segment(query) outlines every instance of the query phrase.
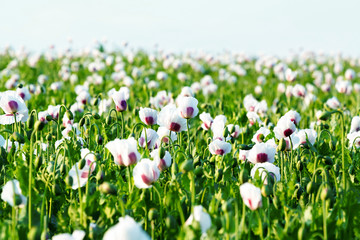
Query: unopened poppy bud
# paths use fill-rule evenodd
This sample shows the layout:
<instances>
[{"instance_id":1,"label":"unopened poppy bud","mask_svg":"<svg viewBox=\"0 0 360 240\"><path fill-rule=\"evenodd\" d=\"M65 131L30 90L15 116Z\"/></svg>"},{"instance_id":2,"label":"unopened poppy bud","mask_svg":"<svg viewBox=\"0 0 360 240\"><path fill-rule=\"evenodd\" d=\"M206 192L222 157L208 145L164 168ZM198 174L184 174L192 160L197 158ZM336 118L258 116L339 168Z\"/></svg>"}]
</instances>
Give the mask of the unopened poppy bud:
<instances>
[{"instance_id":1,"label":"unopened poppy bud","mask_svg":"<svg viewBox=\"0 0 360 240\"><path fill-rule=\"evenodd\" d=\"M73 179L69 174L65 179L65 181L66 185L71 187L73 184Z\"/></svg>"},{"instance_id":2,"label":"unopened poppy bud","mask_svg":"<svg viewBox=\"0 0 360 240\"><path fill-rule=\"evenodd\" d=\"M34 114L30 114L30 115L27 121L27 127L30 129L32 129L34 125L35 119Z\"/></svg>"},{"instance_id":3,"label":"unopened poppy bud","mask_svg":"<svg viewBox=\"0 0 360 240\"><path fill-rule=\"evenodd\" d=\"M86 161L87 160L83 159L80 161L79 168L81 170L85 167Z\"/></svg>"},{"instance_id":4,"label":"unopened poppy bud","mask_svg":"<svg viewBox=\"0 0 360 240\"><path fill-rule=\"evenodd\" d=\"M249 177L249 175L248 171L247 171L243 169L242 169L239 175L239 180L240 184L242 184L248 181Z\"/></svg>"},{"instance_id":5,"label":"unopened poppy bud","mask_svg":"<svg viewBox=\"0 0 360 240\"><path fill-rule=\"evenodd\" d=\"M117 191L116 185L115 187L114 185L109 183L110 182L106 182L102 183L99 187L100 192L102 192L104 194L116 195Z\"/></svg>"},{"instance_id":6,"label":"unopened poppy bud","mask_svg":"<svg viewBox=\"0 0 360 240\"><path fill-rule=\"evenodd\" d=\"M281 207L281 203L280 199L276 196L274 196L273 201L274 206L276 209L280 209Z\"/></svg>"},{"instance_id":7,"label":"unopened poppy bud","mask_svg":"<svg viewBox=\"0 0 360 240\"><path fill-rule=\"evenodd\" d=\"M99 133L96 138L96 141L98 145L102 145L103 143L103 138Z\"/></svg>"},{"instance_id":8,"label":"unopened poppy bud","mask_svg":"<svg viewBox=\"0 0 360 240\"><path fill-rule=\"evenodd\" d=\"M165 150L163 147L160 147L159 155L160 159L163 159L165 156L166 151Z\"/></svg>"},{"instance_id":9,"label":"unopened poppy bud","mask_svg":"<svg viewBox=\"0 0 360 240\"><path fill-rule=\"evenodd\" d=\"M85 123L85 118L81 118L79 122L80 127L83 127Z\"/></svg>"},{"instance_id":10,"label":"unopened poppy bud","mask_svg":"<svg viewBox=\"0 0 360 240\"><path fill-rule=\"evenodd\" d=\"M52 135L50 133L46 135L46 137L47 141L51 141L52 139Z\"/></svg>"},{"instance_id":11,"label":"unopened poppy bud","mask_svg":"<svg viewBox=\"0 0 360 240\"><path fill-rule=\"evenodd\" d=\"M93 106L97 106L99 102L99 98L97 97L91 100L91 105Z\"/></svg>"},{"instance_id":12,"label":"unopened poppy bud","mask_svg":"<svg viewBox=\"0 0 360 240\"><path fill-rule=\"evenodd\" d=\"M286 149L286 144L287 146L285 139L283 138L281 138L278 145L277 150L280 151L285 151Z\"/></svg>"},{"instance_id":13,"label":"unopened poppy bud","mask_svg":"<svg viewBox=\"0 0 360 240\"><path fill-rule=\"evenodd\" d=\"M225 136L225 137L229 135L229 131L227 127L225 127L223 131L223 136Z\"/></svg>"},{"instance_id":14,"label":"unopened poppy bud","mask_svg":"<svg viewBox=\"0 0 360 240\"><path fill-rule=\"evenodd\" d=\"M66 111L66 115L69 120L73 120L74 119L73 114L71 111L67 110Z\"/></svg>"},{"instance_id":15,"label":"unopened poppy bud","mask_svg":"<svg viewBox=\"0 0 360 240\"><path fill-rule=\"evenodd\" d=\"M93 117L98 120L99 119L101 118L99 114L97 113L92 114Z\"/></svg>"},{"instance_id":16,"label":"unopened poppy bud","mask_svg":"<svg viewBox=\"0 0 360 240\"><path fill-rule=\"evenodd\" d=\"M303 165L301 161L299 161L296 163L296 167L298 171L302 171L303 167Z\"/></svg>"},{"instance_id":17,"label":"unopened poppy bud","mask_svg":"<svg viewBox=\"0 0 360 240\"><path fill-rule=\"evenodd\" d=\"M48 122L54 119L53 118L51 115L48 115L44 118L46 118L46 122L47 120Z\"/></svg>"},{"instance_id":18,"label":"unopened poppy bud","mask_svg":"<svg viewBox=\"0 0 360 240\"><path fill-rule=\"evenodd\" d=\"M159 214L158 215L158 211L154 208L151 208L149 211L148 219L151 221L155 220L157 219Z\"/></svg>"},{"instance_id":19,"label":"unopened poppy bud","mask_svg":"<svg viewBox=\"0 0 360 240\"><path fill-rule=\"evenodd\" d=\"M325 121L329 119L332 113L327 111L324 112L323 111L319 117L320 120Z\"/></svg>"},{"instance_id":20,"label":"unopened poppy bud","mask_svg":"<svg viewBox=\"0 0 360 240\"><path fill-rule=\"evenodd\" d=\"M232 200L228 200L230 201L227 201L223 203L221 209L222 207L222 211L227 212L231 212L232 210Z\"/></svg>"},{"instance_id":21,"label":"unopened poppy bud","mask_svg":"<svg viewBox=\"0 0 360 240\"><path fill-rule=\"evenodd\" d=\"M187 160L182 163L180 167L180 170L184 173L188 172L193 170L193 160L189 159L191 160Z\"/></svg>"},{"instance_id":22,"label":"unopened poppy bud","mask_svg":"<svg viewBox=\"0 0 360 240\"><path fill-rule=\"evenodd\" d=\"M96 180L101 183L104 179L105 173L104 171L100 169L97 174L96 176Z\"/></svg>"},{"instance_id":23,"label":"unopened poppy bud","mask_svg":"<svg viewBox=\"0 0 360 240\"><path fill-rule=\"evenodd\" d=\"M34 127L35 131L40 131L45 127L45 123L42 121L36 121Z\"/></svg>"},{"instance_id":24,"label":"unopened poppy bud","mask_svg":"<svg viewBox=\"0 0 360 240\"><path fill-rule=\"evenodd\" d=\"M240 150L249 150L254 146L252 144L248 145L244 144L240 144L239 147Z\"/></svg>"},{"instance_id":25,"label":"unopened poppy bud","mask_svg":"<svg viewBox=\"0 0 360 240\"><path fill-rule=\"evenodd\" d=\"M20 143L21 144L25 143L25 141L24 136L17 132L15 132L11 135L10 140L12 141L16 141Z\"/></svg>"},{"instance_id":26,"label":"unopened poppy bud","mask_svg":"<svg viewBox=\"0 0 360 240\"><path fill-rule=\"evenodd\" d=\"M112 117L109 115L108 115L105 122L106 122L107 125L110 126L112 122Z\"/></svg>"},{"instance_id":27,"label":"unopened poppy bud","mask_svg":"<svg viewBox=\"0 0 360 240\"><path fill-rule=\"evenodd\" d=\"M268 185L263 185L261 188L261 192L264 197L267 197L271 195L272 193L272 188Z\"/></svg>"},{"instance_id":28,"label":"unopened poppy bud","mask_svg":"<svg viewBox=\"0 0 360 240\"><path fill-rule=\"evenodd\" d=\"M38 170L42 164L42 158L43 157L40 156L36 157L35 162L35 168Z\"/></svg>"},{"instance_id":29,"label":"unopened poppy bud","mask_svg":"<svg viewBox=\"0 0 360 240\"><path fill-rule=\"evenodd\" d=\"M321 200L326 200L330 198L332 193L330 188L326 187L325 186L322 190L322 191L320 196Z\"/></svg>"},{"instance_id":30,"label":"unopened poppy bud","mask_svg":"<svg viewBox=\"0 0 360 240\"><path fill-rule=\"evenodd\" d=\"M176 229L177 225L176 219L172 216L170 215L166 217L165 222L167 228L170 229Z\"/></svg>"},{"instance_id":31,"label":"unopened poppy bud","mask_svg":"<svg viewBox=\"0 0 360 240\"><path fill-rule=\"evenodd\" d=\"M307 185L307 188L306 189L308 194L309 194L313 193L315 189L314 182L310 181Z\"/></svg>"},{"instance_id":32,"label":"unopened poppy bud","mask_svg":"<svg viewBox=\"0 0 360 240\"><path fill-rule=\"evenodd\" d=\"M41 232L39 227L35 226L33 226L27 234L27 239L31 240L40 239Z\"/></svg>"},{"instance_id":33,"label":"unopened poppy bud","mask_svg":"<svg viewBox=\"0 0 360 240\"><path fill-rule=\"evenodd\" d=\"M57 196L61 194L62 193L61 186L60 188L59 184L55 183L52 187L52 193Z\"/></svg>"}]
</instances>

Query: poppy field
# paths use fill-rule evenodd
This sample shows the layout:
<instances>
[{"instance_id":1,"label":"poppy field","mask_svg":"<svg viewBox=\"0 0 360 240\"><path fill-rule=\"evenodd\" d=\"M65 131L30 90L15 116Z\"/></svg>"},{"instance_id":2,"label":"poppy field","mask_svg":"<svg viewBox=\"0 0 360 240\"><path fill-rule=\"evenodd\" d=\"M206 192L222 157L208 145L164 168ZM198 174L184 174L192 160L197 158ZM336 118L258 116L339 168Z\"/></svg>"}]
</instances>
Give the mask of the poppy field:
<instances>
[{"instance_id":1,"label":"poppy field","mask_svg":"<svg viewBox=\"0 0 360 240\"><path fill-rule=\"evenodd\" d=\"M134 50L125 44L121 49L112 52L99 43L91 49L59 51L52 47L40 54L7 48L0 51L0 239L137 239L360 239L360 95L360 59L345 56L304 52L283 57L227 52L212 54L201 52L172 53L157 48L152 50Z\"/></svg>"}]
</instances>

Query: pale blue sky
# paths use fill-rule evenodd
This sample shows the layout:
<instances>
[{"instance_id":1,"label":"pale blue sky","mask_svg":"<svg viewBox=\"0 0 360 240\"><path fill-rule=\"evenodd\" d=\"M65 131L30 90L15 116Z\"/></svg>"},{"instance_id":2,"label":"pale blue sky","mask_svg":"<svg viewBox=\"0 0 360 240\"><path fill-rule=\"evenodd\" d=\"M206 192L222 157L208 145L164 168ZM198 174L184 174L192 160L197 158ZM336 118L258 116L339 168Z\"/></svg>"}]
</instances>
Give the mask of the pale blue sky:
<instances>
[{"instance_id":1,"label":"pale blue sky","mask_svg":"<svg viewBox=\"0 0 360 240\"><path fill-rule=\"evenodd\" d=\"M250 53L268 53L284 55L291 49L302 47L308 50L322 50L326 52L339 51L356 56L360 56L360 0L349 1L315 0L249 0L245 1L227 0L183 0L179 1L163 0L130 0L126 1L118 0L63 0L59 1L19 0L10 0L1 2L0 15L0 47L9 44L16 47L23 45L32 50L42 50L54 43L57 48L63 48L68 45L67 38L71 36L74 42L74 47L84 47L92 43L94 39L108 38L111 45L119 44L126 39L132 46L149 48L157 43L164 49L177 51L191 49L202 49L214 52L219 52L225 49Z\"/></svg>"}]
</instances>

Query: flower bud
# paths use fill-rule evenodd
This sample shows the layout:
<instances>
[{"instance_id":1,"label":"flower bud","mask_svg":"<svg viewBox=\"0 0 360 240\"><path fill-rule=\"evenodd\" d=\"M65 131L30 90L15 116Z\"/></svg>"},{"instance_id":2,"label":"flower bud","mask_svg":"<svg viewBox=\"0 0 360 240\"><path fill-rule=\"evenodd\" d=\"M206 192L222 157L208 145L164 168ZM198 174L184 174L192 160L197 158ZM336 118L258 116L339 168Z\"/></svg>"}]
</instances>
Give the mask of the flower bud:
<instances>
[{"instance_id":1,"label":"flower bud","mask_svg":"<svg viewBox=\"0 0 360 240\"><path fill-rule=\"evenodd\" d=\"M315 183L312 181L311 181L307 184L307 188L306 189L308 194L310 194L314 192L315 188Z\"/></svg>"},{"instance_id":2,"label":"flower bud","mask_svg":"<svg viewBox=\"0 0 360 240\"><path fill-rule=\"evenodd\" d=\"M114 185L109 183L110 182L106 182L102 183L99 187L100 192L102 192L104 194L116 195L117 191L116 185L115 187Z\"/></svg>"},{"instance_id":3,"label":"flower bud","mask_svg":"<svg viewBox=\"0 0 360 240\"><path fill-rule=\"evenodd\" d=\"M278 151L285 151L286 149L286 144L287 146L285 139L283 138L281 138L278 145L277 150Z\"/></svg>"},{"instance_id":4,"label":"flower bud","mask_svg":"<svg viewBox=\"0 0 360 240\"><path fill-rule=\"evenodd\" d=\"M80 127L83 127L85 123L85 118L84 117L80 119L79 123Z\"/></svg>"},{"instance_id":5,"label":"flower bud","mask_svg":"<svg viewBox=\"0 0 360 240\"><path fill-rule=\"evenodd\" d=\"M83 159L80 161L79 168L81 170L85 167L86 161L87 160Z\"/></svg>"},{"instance_id":6,"label":"flower bud","mask_svg":"<svg viewBox=\"0 0 360 240\"><path fill-rule=\"evenodd\" d=\"M330 188L326 187L325 186L322 190L321 194L320 196L321 200L326 200L330 198L332 194L332 192Z\"/></svg>"},{"instance_id":7,"label":"flower bud","mask_svg":"<svg viewBox=\"0 0 360 240\"><path fill-rule=\"evenodd\" d=\"M101 118L99 114L97 113L92 114L93 117L98 120L99 119Z\"/></svg>"},{"instance_id":8,"label":"flower bud","mask_svg":"<svg viewBox=\"0 0 360 240\"><path fill-rule=\"evenodd\" d=\"M10 140L12 141L16 141L20 143L21 144L25 143L25 141L24 136L17 132L15 132L11 135Z\"/></svg>"},{"instance_id":9,"label":"flower bud","mask_svg":"<svg viewBox=\"0 0 360 240\"><path fill-rule=\"evenodd\" d=\"M46 117L46 121L48 121L48 122L54 119L53 118L51 115L47 115Z\"/></svg>"},{"instance_id":10,"label":"flower bud","mask_svg":"<svg viewBox=\"0 0 360 240\"><path fill-rule=\"evenodd\" d=\"M36 156L35 162L35 166L36 170L38 170L42 164L42 158L43 157L39 156L37 158Z\"/></svg>"},{"instance_id":11,"label":"flower bud","mask_svg":"<svg viewBox=\"0 0 360 240\"><path fill-rule=\"evenodd\" d=\"M106 122L107 125L110 126L112 122L112 117L109 115L108 115L105 122Z\"/></svg>"},{"instance_id":12,"label":"flower bud","mask_svg":"<svg viewBox=\"0 0 360 240\"><path fill-rule=\"evenodd\" d=\"M193 165L193 161L194 160L190 159L185 161L181 164L180 169L183 173L184 173L192 171L194 166Z\"/></svg>"},{"instance_id":13,"label":"flower bud","mask_svg":"<svg viewBox=\"0 0 360 240\"><path fill-rule=\"evenodd\" d=\"M160 147L159 155L160 159L163 159L165 156L166 151L165 150L163 147Z\"/></svg>"},{"instance_id":14,"label":"flower bud","mask_svg":"<svg viewBox=\"0 0 360 240\"><path fill-rule=\"evenodd\" d=\"M35 119L34 114L30 114L30 115L27 121L27 127L30 129L32 129L34 125Z\"/></svg>"},{"instance_id":15,"label":"flower bud","mask_svg":"<svg viewBox=\"0 0 360 240\"><path fill-rule=\"evenodd\" d=\"M332 113L327 111L326 111L322 113L319 117L320 120L325 121L329 119Z\"/></svg>"},{"instance_id":16,"label":"flower bud","mask_svg":"<svg viewBox=\"0 0 360 240\"><path fill-rule=\"evenodd\" d=\"M151 208L149 211L148 219L151 221L155 220L157 219L159 215L158 211L154 208Z\"/></svg>"},{"instance_id":17,"label":"flower bud","mask_svg":"<svg viewBox=\"0 0 360 240\"><path fill-rule=\"evenodd\" d=\"M69 175L65 178L65 182L67 186L71 187L73 184L73 178Z\"/></svg>"},{"instance_id":18,"label":"flower bud","mask_svg":"<svg viewBox=\"0 0 360 240\"><path fill-rule=\"evenodd\" d=\"M42 121L36 121L34 127L35 131L39 131L43 130L44 126L45 128L45 123Z\"/></svg>"}]
</instances>

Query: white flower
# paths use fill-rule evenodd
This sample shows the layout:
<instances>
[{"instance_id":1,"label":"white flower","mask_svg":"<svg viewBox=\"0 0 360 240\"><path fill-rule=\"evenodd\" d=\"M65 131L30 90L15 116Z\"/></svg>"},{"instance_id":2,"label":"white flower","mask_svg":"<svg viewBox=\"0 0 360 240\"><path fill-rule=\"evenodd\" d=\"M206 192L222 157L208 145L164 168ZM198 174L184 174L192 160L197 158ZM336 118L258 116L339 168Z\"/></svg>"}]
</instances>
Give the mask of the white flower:
<instances>
[{"instance_id":1,"label":"white flower","mask_svg":"<svg viewBox=\"0 0 360 240\"><path fill-rule=\"evenodd\" d=\"M351 133L360 131L360 117L358 116L356 116L352 118L350 132Z\"/></svg>"},{"instance_id":2,"label":"white flower","mask_svg":"<svg viewBox=\"0 0 360 240\"><path fill-rule=\"evenodd\" d=\"M8 91L0 93L0 106L4 112L5 114L0 116L0 124L7 125L15 123L15 119L14 114L16 117L16 122L26 122L28 118L28 109L23 99L14 91Z\"/></svg>"},{"instance_id":3,"label":"white flower","mask_svg":"<svg viewBox=\"0 0 360 240\"><path fill-rule=\"evenodd\" d=\"M137 149L137 144L136 140L132 137L131 138L125 139L119 140L121 139L116 139L107 143L105 146L111 153L113 156L115 164L123 166L129 166L138 162L140 158L140 155Z\"/></svg>"},{"instance_id":4,"label":"white flower","mask_svg":"<svg viewBox=\"0 0 360 240\"><path fill-rule=\"evenodd\" d=\"M290 119L295 125L298 125L301 119L301 118L300 114L297 111L292 110L288 111L287 113L285 113L284 117L286 117Z\"/></svg>"},{"instance_id":5,"label":"white flower","mask_svg":"<svg viewBox=\"0 0 360 240\"><path fill-rule=\"evenodd\" d=\"M218 139L215 140L209 144L209 150L211 154L219 155L222 156L228 154L230 151L231 153L231 144L220 140Z\"/></svg>"},{"instance_id":6,"label":"white flower","mask_svg":"<svg viewBox=\"0 0 360 240\"><path fill-rule=\"evenodd\" d=\"M279 120L276 127L274 129L275 136L279 139L288 137L294 133L296 129L296 127L293 121L289 118L285 116L282 116Z\"/></svg>"},{"instance_id":7,"label":"white flower","mask_svg":"<svg viewBox=\"0 0 360 240\"><path fill-rule=\"evenodd\" d=\"M243 200L244 204L248 207L253 211L257 209L262 206L262 199L261 192L260 188L257 187L252 184L247 182L247 183L242 184L240 187L240 193Z\"/></svg>"},{"instance_id":8,"label":"white flower","mask_svg":"<svg viewBox=\"0 0 360 240\"><path fill-rule=\"evenodd\" d=\"M158 124L161 126L165 127L169 130L175 132L180 132L186 130L186 120L180 116L180 114L177 108L172 104L168 104L170 105L165 106L160 112L158 116Z\"/></svg>"},{"instance_id":9,"label":"white flower","mask_svg":"<svg viewBox=\"0 0 360 240\"><path fill-rule=\"evenodd\" d=\"M82 230L75 230L72 234L66 233L58 234L53 236L52 239L53 240L82 240L85 236L85 232Z\"/></svg>"},{"instance_id":10,"label":"white flower","mask_svg":"<svg viewBox=\"0 0 360 240\"><path fill-rule=\"evenodd\" d=\"M333 98L328 99L326 103L326 105L332 109L336 109L340 107L340 105L341 105L339 101L336 97L331 97Z\"/></svg>"},{"instance_id":11,"label":"white flower","mask_svg":"<svg viewBox=\"0 0 360 240\"><path fill-rule=\"evenodd\" d=\"M151 239L148 235L135 220L131 217L127 215L124 217L119 218L119 223L118 223L107 230L104 235L103 240L112 240L116 239L127 240L149 240Z\"/></svg>"},{"instance_id":12,"label":"white flower","mask_svg":"<svg viewBox=\"0 0 360 240\"><path fill-rule=\"evenodd\" d=\"M352 69L347 69L345 72L345 77L347 80L351 80L355 78L356 74L354 70Z\"/></svg>"},{"instance_id":13,"label":"white flower","mask_svg":"<svg viewBox=\"0 0 360 240\"><path fill-rule=\"evenodd\" d=\"M137 188L150 188L155 181L159 178L160 172L156 163L156 162L152 161L149 159L141 159L139 163L134 167L133 172L134 183Z\"/></svg>"},{"instance_id":14,"label":"white flower","mask_svg":"<svg viewBox=\"0 0 360 240\"><path fill-rule=\"evenodd\" d=\"M253 146L253 147L249 152L248 156L248 160L253 163L255 164L258 163L268 162L273 163L275 159L274 159L276 151L276 148L275 148L271 145L267 143L258 143Z\"/></svg>"},{"instance_id":15,"label":"white flower","mask_svg":"<svg viewBox=\"0 0 360 240\"><path fill-rule=\"evenodd\" d=\"M2 190L1 197L2 200L6 202L13 207L14 205L14 196L15 198L15 204L22 208L23 207L26 205L27 201L26 197L21 193L20 184L18 180L14 179L7 182L4 186Z\"/></svg>"},{"instance_id":16,"label":"white flower","mask_svg":"<svg viewBox=\"0 0 360 240\"><path fill-rule=\"evenodd\" d=\"M249 158L248 157L249 150L240 150L239 153L239 159L243 161L245 161Z\"/></svg>"},{"instance_id":17,"label":"white flower","mask_svg":"<svg viewBox=\"0 0 360 240\"><path fill-rule=\"evenodd\" d=\"M315 130L311 129L303 129L296 132L292 137L291 135L291 139L293 143L293 149L297 149L301 144L305 144L306 143L306 139L307 137L309 141L312 145L315 143L317 135L317 133Z\"/></svg>"},{"instance_id":18,"label":"white flower","mask_svg":"<svg viewBox=\"0 0 360 240\"><path fill-rule=\"evenodd\" d=\"M182 97L178 107L181 117L185 118L186 119L194 118L198 113L199 111L197 107L198 103L198 101L196 98L192 97Z\"/></svg>"},{"instance_id":19,"label":"white flower","mask_svg":"<svg viewBox=\"0 0 360 240\"><path fill-rule=\"evenodd\" d=\"M157 114L158 114L156 110L149 108L142 108L141 106L139 113L140 120L147 125L152 125L157 124Z\"/></svg>"},{"instance_id":20,"label":"white flower","mask_svg":"<svg viewBox=\"0 0 360 240\"><path fill-rule=\"evenodd\" d=\"M193 214L191 214L187 220L186 219L185 225L191 225L194 220L200 223L201 230L203 234L207 232L207 231L211 226L211 218L209 214L204 211L202 206L200 205L194 206L194 208Z\"/></svg>"}]
</instances>

